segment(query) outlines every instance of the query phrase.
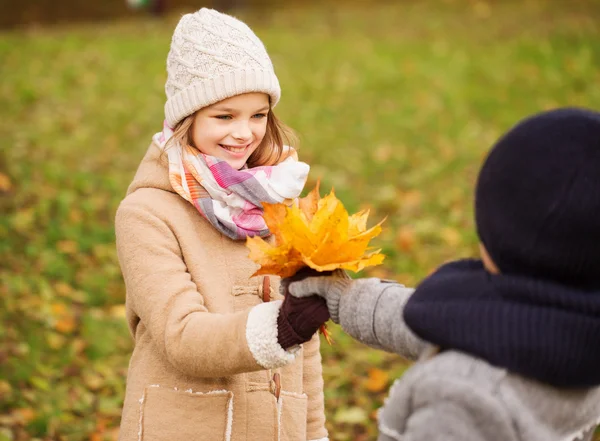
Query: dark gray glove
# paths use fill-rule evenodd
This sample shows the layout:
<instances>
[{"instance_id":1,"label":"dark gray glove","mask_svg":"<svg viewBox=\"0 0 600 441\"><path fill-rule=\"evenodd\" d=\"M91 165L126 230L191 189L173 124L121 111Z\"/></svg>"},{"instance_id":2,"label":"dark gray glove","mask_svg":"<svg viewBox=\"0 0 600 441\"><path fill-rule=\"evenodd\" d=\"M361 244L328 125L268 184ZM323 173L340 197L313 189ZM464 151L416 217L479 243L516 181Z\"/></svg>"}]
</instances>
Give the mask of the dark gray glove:
<instances>
[{"instance_id":1,"label":"dark gray glove","mask_svg":"<svg viewBox=\"0 0 600 441\"><path fill-rule=\"evenodd\" d=\"M308 277L299 281L290 281L286 280L282 283L294 297L302 298L317 295L324 298L326 301L332 321L339 324L339 306L340 296L355 282L342 270L336 270L326 275L322 275L315 277Z\"/></svg>"}]
</instances>

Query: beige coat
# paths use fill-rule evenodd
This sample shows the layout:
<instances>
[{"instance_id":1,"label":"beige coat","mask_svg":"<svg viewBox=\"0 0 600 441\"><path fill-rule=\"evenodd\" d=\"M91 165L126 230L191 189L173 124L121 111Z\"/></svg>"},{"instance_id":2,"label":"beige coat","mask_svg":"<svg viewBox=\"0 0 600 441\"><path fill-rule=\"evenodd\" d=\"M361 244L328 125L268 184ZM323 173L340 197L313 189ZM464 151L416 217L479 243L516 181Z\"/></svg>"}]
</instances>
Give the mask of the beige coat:
<instances>
[{"instance_id":1,"label":"beige coat","mask_svg":"<svg viewBox=\"0 0 600 441\"><path fill-rule=\"evenodd\" d=\"M258 267L246 257L248 252L243 242L234 241L220 234L191 205L172 190L168 180L166 155L160 156L159 147L152 143L116 215L117 250L127 289L126 309L128 323L136 344L130 362L119 440L124 441L278 441L326 440L321 361L318 335L295 351L284 351L277 342L276 320L281 302L276 276L271 278L270 302L263 302L263 277L249 278Z\"/></svg>"}]
</instances>

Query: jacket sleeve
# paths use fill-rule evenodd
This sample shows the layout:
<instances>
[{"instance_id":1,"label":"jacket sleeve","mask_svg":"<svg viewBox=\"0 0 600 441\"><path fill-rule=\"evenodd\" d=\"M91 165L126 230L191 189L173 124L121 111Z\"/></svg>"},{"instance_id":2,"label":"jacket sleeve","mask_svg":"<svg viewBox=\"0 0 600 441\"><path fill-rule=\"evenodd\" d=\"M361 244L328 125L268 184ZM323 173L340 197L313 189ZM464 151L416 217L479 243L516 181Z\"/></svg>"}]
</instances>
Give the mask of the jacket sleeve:
<instances>
[{"instance_id":1,"label":"jacket sleeve","mask_svg":"<svg viewBox=\"0 0 600 441\"><path fill-rule=\"evenodd\" d=\"M138 327L144 326L157 350L176 369L193 377L216 377L283 366L294 360L296 353L285 351L277 342L277 330L276 321L281 301L260 304L249 310L228 314L209 313L199 292L187 269L176 237L168 224L149 207L125 201L118 209L116 217L116 235L118 255L127 290L127 308L130 327L135 334Z\"/></svg>"},{"instance_id":2,"label":"jacket sleeve","mask_svg":"<svg viewBox=\"0 0 600 441\"><path fill-rule=\"evenodd\" d=\"M415 360L424 348L426 344L415 335L407 326L403 318L403 308L414 289L407 288L397 283L371 278L355 280L348 287L345 293L340 294L339 305L339 322L344 330L359 341L372 347L396 353L405 358Z\"/></svg>"},{"instance_id":3,"label":"jacket sleeve","mask_svg":"<svg viewBox=\"0 0 600 441\"><path fill-rule=\"evenodd\" d=\"M307 413L307 440L311 441L315 440L327 440L327 431L325 427L324 392L324 383L322 373L322 363L320 351L320 338L317 332L310 341L304 343L303 378L303 389L308 398Z\"/></svg>"},{"instance_id":4,"label":"jacket sleeve","mask_svg":"<svg viewBox=\"0 0 600 441\"><path fill-rule=\"evenodd\" d=\"M492 391L477 387L470 378L456 378L449 374L438 373L433 376L422 376L405 384L403 377L393 386L385 405L380 411L378 419L379 431L378 441L494 441L498 440L509 441L518 441L520 438L516 432L507 409ZM419 369L417 365L411 369Z\"/></svg>"}]
</instances>

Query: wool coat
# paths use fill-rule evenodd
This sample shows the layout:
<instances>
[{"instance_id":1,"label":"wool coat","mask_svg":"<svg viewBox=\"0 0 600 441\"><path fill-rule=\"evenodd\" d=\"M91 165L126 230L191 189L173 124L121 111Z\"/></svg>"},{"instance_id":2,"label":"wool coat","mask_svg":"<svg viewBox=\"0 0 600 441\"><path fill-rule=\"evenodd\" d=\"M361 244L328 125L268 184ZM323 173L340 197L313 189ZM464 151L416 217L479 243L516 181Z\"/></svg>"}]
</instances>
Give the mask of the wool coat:
<instances>
[{"instance_id":1,"label":"wool coat","mask_svg":"<svg viewBox=\"0 0 600 441\"><path fill-rule=\"evenodd\" d=\"M248 257L248 251L243 241L234 241L222 235L201 216L195 207L173 191L169 182L166 156L154 142L147 152L116 214L116 235L118 255L126 286L126 317L135 343L129 366L119 441L193 440L198 441L293 441L326 440L322 371L318 335L300 347L286 351L277 342L277 318L281 302L278 278L251 277L258 267Z\"/></svg>"}]
</instances>

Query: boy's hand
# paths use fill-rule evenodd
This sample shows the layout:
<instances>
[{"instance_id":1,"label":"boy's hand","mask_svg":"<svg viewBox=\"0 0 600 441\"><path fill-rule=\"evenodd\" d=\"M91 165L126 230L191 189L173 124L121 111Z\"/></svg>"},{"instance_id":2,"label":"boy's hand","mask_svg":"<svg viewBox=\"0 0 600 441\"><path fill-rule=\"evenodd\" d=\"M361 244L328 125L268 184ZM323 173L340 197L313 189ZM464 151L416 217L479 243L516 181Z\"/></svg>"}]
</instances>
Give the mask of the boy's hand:
<instances>
[{"instance_id":1,"label":"boy's hand","mask_svg":"<svg viewBox=\"0 0 600 441\"><path fill-rule=\"evenodd\" d=\"M336 323L339 323L339 303L341 294L346 290L353 281L343 270L338 270L326 273L320 273L310 270L318 276L314 277L308 277L304 274L300 275L299 279L295 280L295 276L288 279L283 279L282 284L293 297L302 298L309 298L312 296L317 295L325 299L331 319Z\"/></svg>"}]
</instances>

